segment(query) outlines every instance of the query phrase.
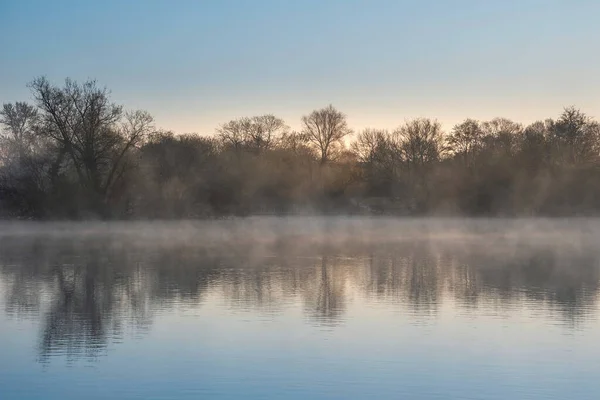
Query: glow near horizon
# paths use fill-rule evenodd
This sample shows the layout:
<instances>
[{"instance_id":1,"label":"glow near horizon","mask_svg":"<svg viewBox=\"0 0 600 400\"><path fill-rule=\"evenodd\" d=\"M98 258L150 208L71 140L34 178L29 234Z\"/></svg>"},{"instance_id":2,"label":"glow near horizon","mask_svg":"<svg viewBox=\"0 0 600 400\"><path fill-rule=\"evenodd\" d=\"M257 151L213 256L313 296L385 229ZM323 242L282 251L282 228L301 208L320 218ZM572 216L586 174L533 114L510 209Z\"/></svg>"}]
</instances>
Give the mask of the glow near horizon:
<instances>
[{"instance_id":1,"label":"glow near horizon","mask_svg":"<svg viewBox=\"0 0 600 400\"><path fill-rule=\"evenodd\" d=\"M600 57L593 49L600 38L600 26L595 22L600 13L600 1L527 0L496 2L468 0L407 1L311 0L302 2L221 0L199 2L182 0L175 3L165 0L89 3L66 0L57 3L38 0L6 0L0 3L0 45L4 51L0 68L0 103L31 98L25 83L42 74L59 85L67 76L81 81L91 77L112 90L114 100L130 109L143 108L154 114L158 126L178 132L212 134L218 125L236 117L273 113L293 128L299 128L301 116L330 103L348 115L349 125L357 131L366 127L393 129L409 117L436 117L446 128L468 117L484 120L502 116L524 123L559 115L563 106L574 104L592 116L600 117L600 76L595 69Z\"/></svg>"}]
</instances>

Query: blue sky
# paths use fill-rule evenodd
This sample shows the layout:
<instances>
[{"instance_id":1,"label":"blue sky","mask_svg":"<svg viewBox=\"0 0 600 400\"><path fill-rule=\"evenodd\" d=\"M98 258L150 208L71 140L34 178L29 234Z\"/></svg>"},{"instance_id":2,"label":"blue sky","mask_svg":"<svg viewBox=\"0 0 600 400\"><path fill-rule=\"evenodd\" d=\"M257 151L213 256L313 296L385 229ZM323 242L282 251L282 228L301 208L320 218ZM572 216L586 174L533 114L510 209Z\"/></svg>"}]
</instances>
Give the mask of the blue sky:
<instances>
[{"instance_id":1,"label":"blue sky","mask_svg":"<svg viewBox=\"0 0 600 400\"><path fill-rule=\"evenodd\" d=\"M115 0L93 1L0 0L0 103L30 98L26 84L40 74L59 84L67 77L82 80L93 77L112 91L113 99L129 108L145 108L155 116L159 126L179 132L213 133L216 126L236 117L274 112L293 127L299 127L300 116L330 103L348 114L350 125L358 130L368 126L394 128L407 118L426 116L440 119L446 128L467 117L483 119L502 116L525 122L558 115L563 106L574 104L593 116L600 116L600 1L570 0L417 0L411 1L359 0L203 0Z\"/></svg>"}]
</instances>

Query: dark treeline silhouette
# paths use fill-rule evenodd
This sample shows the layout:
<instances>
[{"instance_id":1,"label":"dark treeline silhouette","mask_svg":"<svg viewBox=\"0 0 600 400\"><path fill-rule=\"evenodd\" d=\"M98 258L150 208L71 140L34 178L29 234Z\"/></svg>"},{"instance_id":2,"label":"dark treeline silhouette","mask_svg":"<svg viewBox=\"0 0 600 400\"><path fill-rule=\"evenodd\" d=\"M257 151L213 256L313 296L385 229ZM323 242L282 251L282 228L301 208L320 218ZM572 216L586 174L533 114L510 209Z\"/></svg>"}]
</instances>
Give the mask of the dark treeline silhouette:
<instances>
[{"instance_id":1,"label":"dark treeline silhouette","mask_svg":"<svg viewBox=\"0 0 600 400\"><path fill-rule=\"evenodd\" d=\"M444 133L439 121L423 118L408 120L392 131L369 129L354 133L349 127L345 115L330 105L301 117L301 131L292 131L283 120L270 114L240 118L222 124L211 137L194 134L177 135L155 128L152 116L143 111L126 111L111 101L109 92L92 81L80 83L67 79L63 86L55 86L43 77L29 83L33 101L4 104L0 114L0 215L5 218L75 219L96 218L192 218L226 215L311 213L380 213L402 215L478 215L511 216L596 214L600 209L600 124L579 110L569 106L556 118L524 125L500 117L487 122L468 119Z\"/></svg>"}]
</instances>

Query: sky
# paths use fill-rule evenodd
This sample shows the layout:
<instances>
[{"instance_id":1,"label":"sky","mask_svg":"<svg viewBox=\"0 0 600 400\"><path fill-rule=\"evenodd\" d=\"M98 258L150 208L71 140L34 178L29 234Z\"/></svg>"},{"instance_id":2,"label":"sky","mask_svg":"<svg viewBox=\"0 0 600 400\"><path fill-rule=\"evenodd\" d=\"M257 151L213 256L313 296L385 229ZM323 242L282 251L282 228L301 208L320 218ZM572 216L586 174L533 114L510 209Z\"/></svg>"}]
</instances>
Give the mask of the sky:
<instances>
[{"instance_id":1,"label":"sky","mask_svg":"<svg viewBox=\"0 0 600 400\"><path fill-rule=\"evenodd\" d=\"M159 127L181 133L211 134L221 124L238 117L272 113L284 119L292 128L299 129L301 116L330 104L347 114L349 125L357 131L366 127L393 129L409 118L428 117L439 119L447 130L467 117L485 120L500 116L526 123L559 115L564 106L575 105L592 116L600 117L600 1L592 0L394 0L114 0L94 1L0 0L0 103L31 99L27 83L42 74L58 85L67 77L82 81L92 78L111 90L113 100L129 109L144 109L153 114Z\"/></svg>"}]
</instances>

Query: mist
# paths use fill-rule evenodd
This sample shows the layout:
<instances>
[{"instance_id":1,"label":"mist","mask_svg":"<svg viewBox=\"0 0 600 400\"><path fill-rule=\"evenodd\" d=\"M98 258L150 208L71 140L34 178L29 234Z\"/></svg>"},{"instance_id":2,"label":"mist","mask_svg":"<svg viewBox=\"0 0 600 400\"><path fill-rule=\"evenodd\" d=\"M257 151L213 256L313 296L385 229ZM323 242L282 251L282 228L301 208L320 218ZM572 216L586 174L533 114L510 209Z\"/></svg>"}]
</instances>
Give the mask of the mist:
<instances>
[{"instance_id":1,"label":"mist","mask_svg":"<svg viewBox=\"0 0 600 400\"><path fill-rule=\"evenodd\" d=\"M327 217L297 218L254 217L241 220L182 222L122 222L5 223L0 226L0 292L4 295L5 313L22 318L42 318L38 353L43 362L56 353L66 352L73 357L95 357L107 347L112 337L120 337L126 332L143 335L151 328L157 306L164 312L199 307L217 296L231 309L268 315L284 312L291 302L300 302L307 317L316 326L336 326L343 324L347 310L354 297L375 298L409 310L421 319L437 314L444 303L453 302L466 311L493 306L506 314L517 304L534 302L553 318L575 327L593 316L600 279L600 223L595 220L523 219L504 220L492 219L394 219L355 217Z\"/></svg>"},{"instance_id":2,"label":"mist","mask_svg":"<svg viewBox=\"0 0 600 400\"><path fill-rule=\"evenodd\" d=\"M526 126L502 117L483 122L467 118L447 131L434 118L407 119L389 130L366 129L355 133L348 124L346 115L331 105L311 111L300 117L302 129L293 132L283 120L271 114L242 117L223 123L212 133L177 134L155 126L153 117L143 110L128 110L110 100L110 92L92 80L80 83L67 79L61 87L41 76L28 84L33 97L27 102L5 103L0 113L0 217L7 219L71 220L197 219L257 215L356 215L526 217L539 216L596 216L600 206L600 124L576 107L567 107L554 119L550 118Z\"/></svg>"}]
</instances>

